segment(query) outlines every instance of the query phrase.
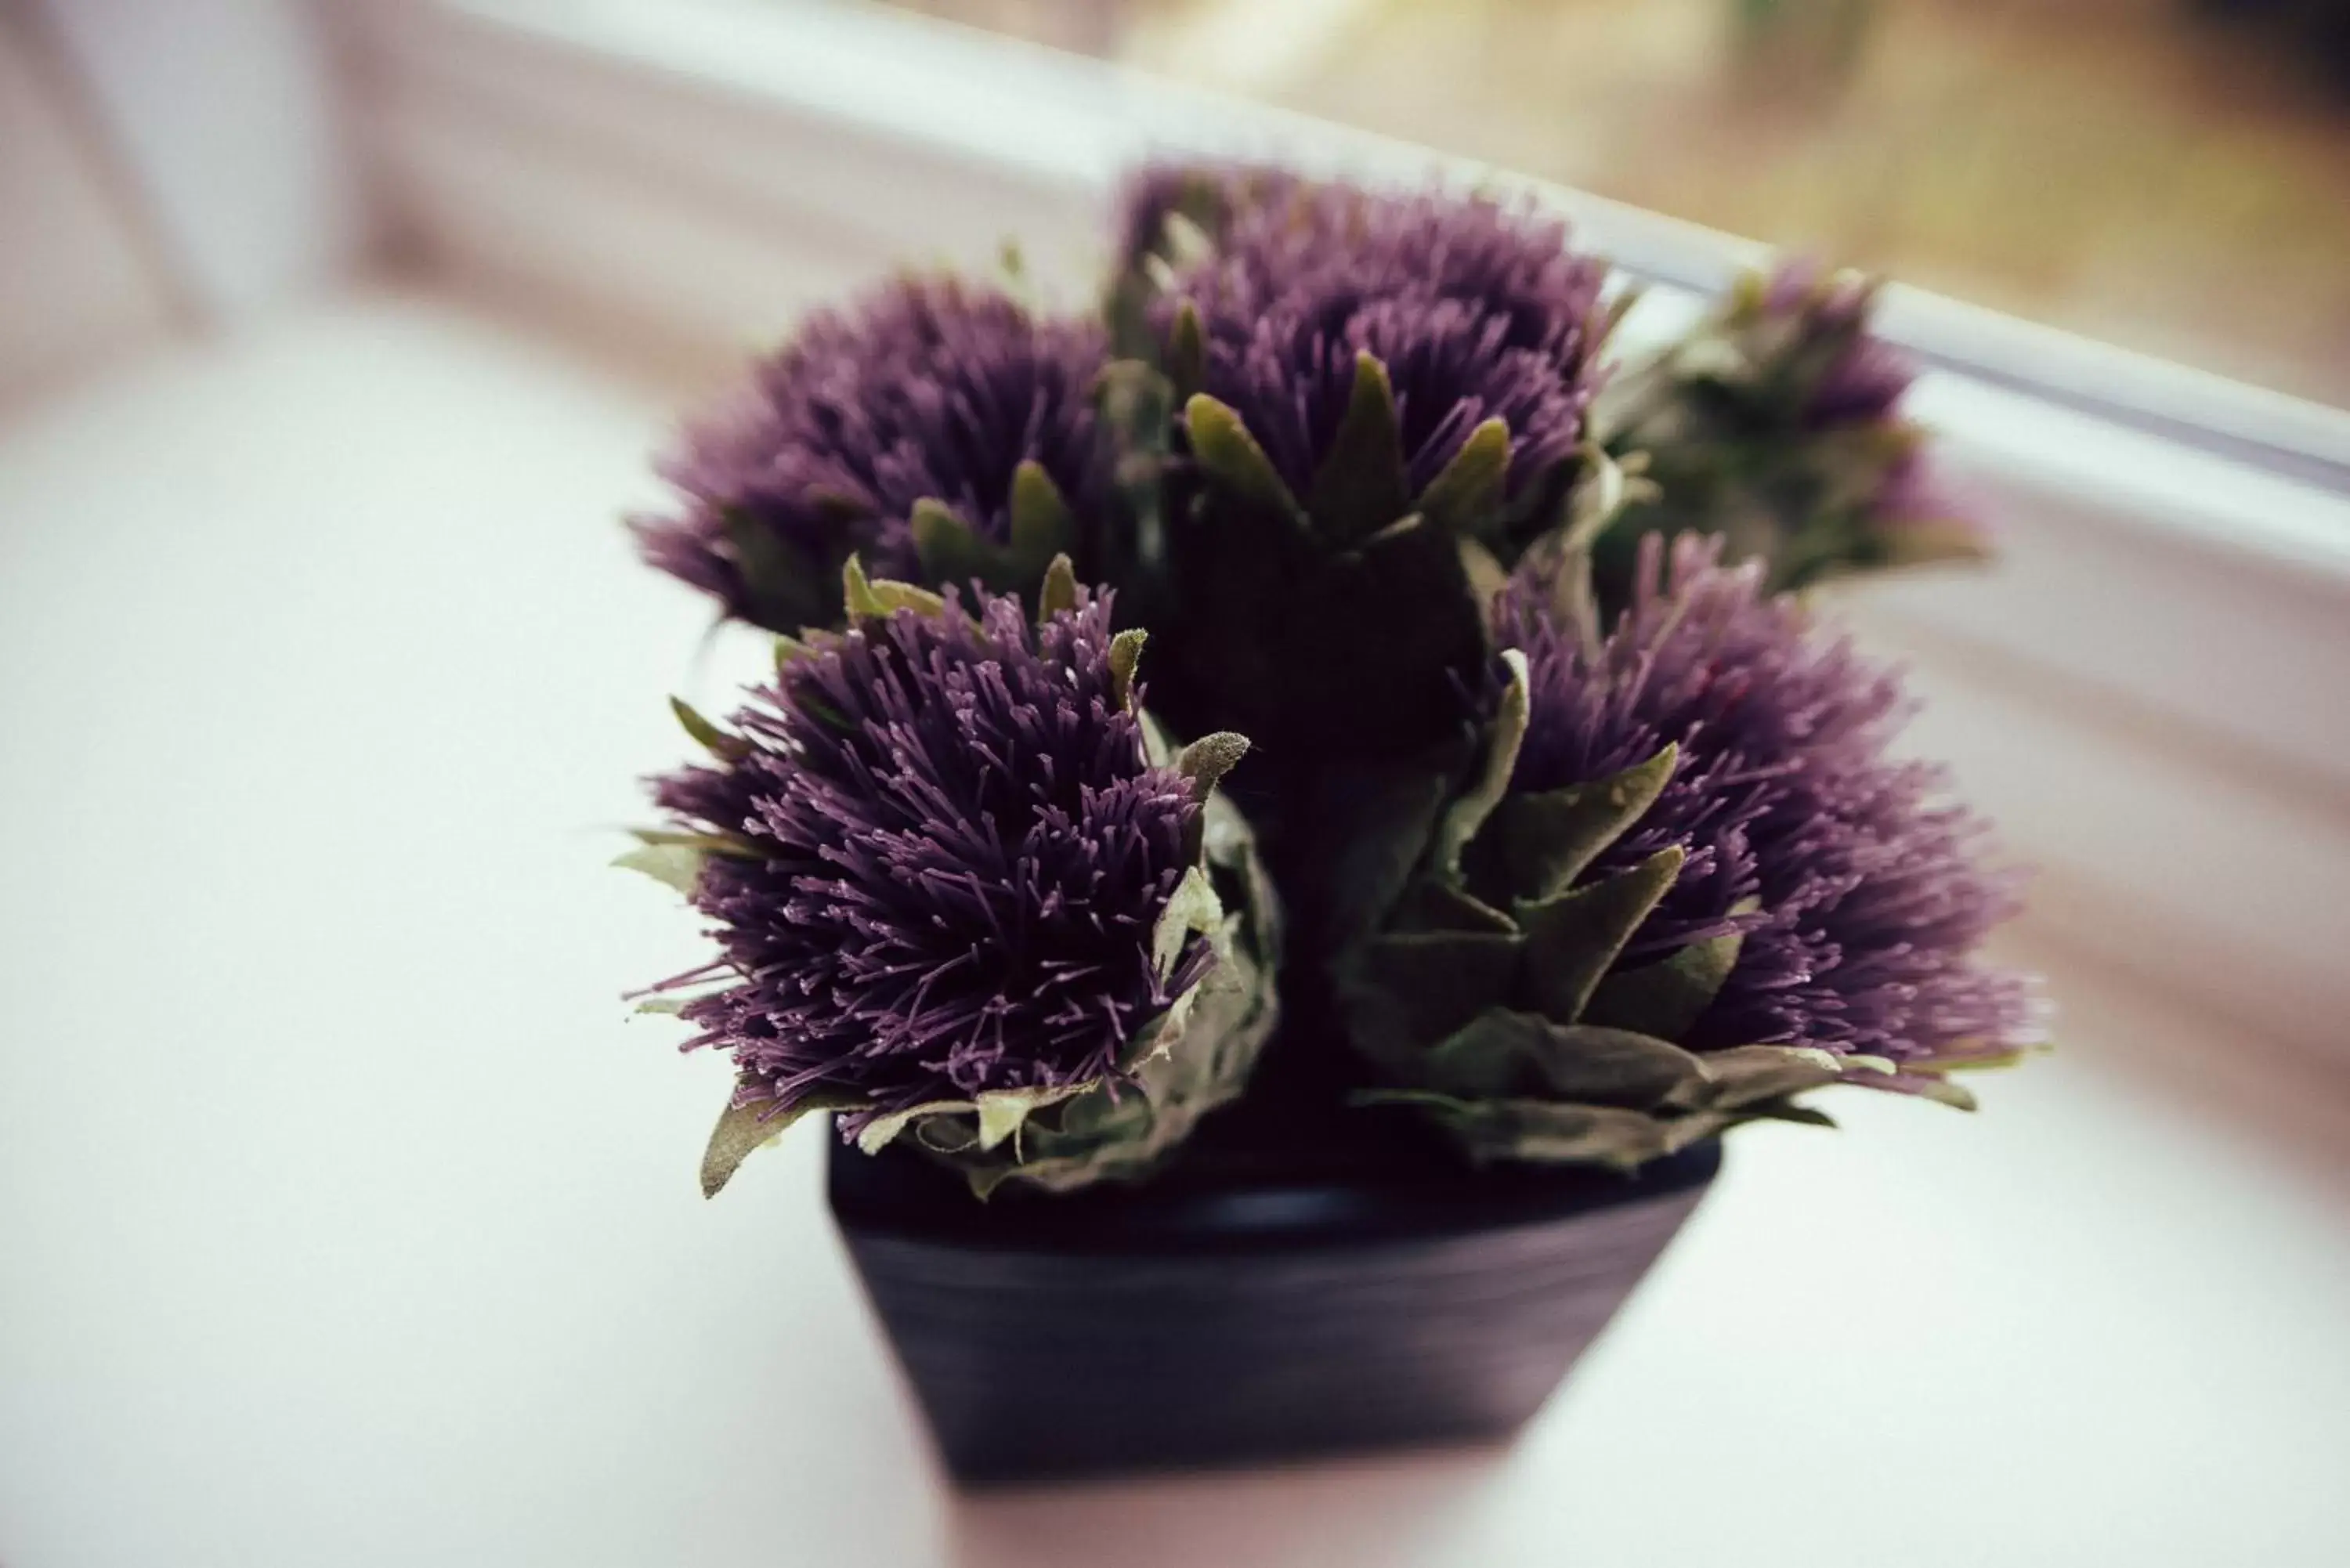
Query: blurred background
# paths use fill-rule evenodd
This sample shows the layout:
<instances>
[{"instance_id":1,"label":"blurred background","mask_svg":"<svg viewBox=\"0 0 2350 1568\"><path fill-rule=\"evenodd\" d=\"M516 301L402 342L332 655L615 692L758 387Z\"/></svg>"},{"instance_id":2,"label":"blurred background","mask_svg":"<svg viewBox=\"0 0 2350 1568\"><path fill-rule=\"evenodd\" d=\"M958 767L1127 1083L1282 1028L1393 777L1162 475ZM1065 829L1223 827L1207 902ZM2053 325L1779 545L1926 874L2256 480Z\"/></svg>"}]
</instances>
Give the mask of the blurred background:
<instances>
[{"instance_id":1,"label":"blurred background","mask_svg":"<svg viewBox=\"0 0 2350 1568\"><path fill-rule=\"evenodd\" d=\"M1815 251L1929 288L2335 404L2350 400L2350 8L2331 0L905 0L909 6L1440 147L1771 244Z\"/></svg>"},{"instance_id":2,"label":"blurred background","mask_svg":"<svg viewBox=\"0 0 2350 1568\"><path fill-rule=\"evenodd\" d=\"M0 0L0 1563L2338 1563L2350 1559L2350 6L2311 0ZM1555 208L1641 292L1624 344L1656 343L1775 245L1889 273L1883 328L1927 366L1912 405L2002 532L1997 566L1869 585L1833 605L1925 695L1915 747L1946 760L2038 877L2007 956L2048 971L2063 1051L1985 1086L1979 1117L1857 1096L1842 1132L1752 1128L1700 1215L1554 1406L1514 1449L972 1499L946 1491L822 1210L813 1136L788 1142L705 1208L691 1174L725 1072L625 1014L617 993L690 962L693 924L655 889L606 869L645 774L676 760L667 693L717 703L766 656L633 560L618 516L660 495L648 462L678 417L808 307L913 261L991 265L1012 234L1048 297L1086 299L1119 172L1147 155L1280 157L1313 172L1489 186Z\"/></svg>"}]
</instances>

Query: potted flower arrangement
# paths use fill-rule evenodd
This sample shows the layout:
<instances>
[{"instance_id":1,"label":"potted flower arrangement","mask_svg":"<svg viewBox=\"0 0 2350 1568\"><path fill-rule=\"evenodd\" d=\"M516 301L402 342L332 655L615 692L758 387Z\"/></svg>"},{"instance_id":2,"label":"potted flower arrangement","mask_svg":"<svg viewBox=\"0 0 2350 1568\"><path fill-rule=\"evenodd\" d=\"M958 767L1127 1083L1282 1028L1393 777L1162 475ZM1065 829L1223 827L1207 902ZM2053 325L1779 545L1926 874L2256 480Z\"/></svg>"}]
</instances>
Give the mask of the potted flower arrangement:
<instances>
[{"instance_id":1,"label":"potted flower arrangement","mask_svg":"<svg viewBox=\"0 0 2350 1568\"><path fill-rule=\"evenodd\" d=\"M810 321L685 436L665 468L679 504L635 523L646 559L776 636L776 673L723 720L677 708L704 759L652 781L661 822L624 861L683 890L715 944L709 964L644 992L736 1073L702 1165L705 1192L803 1116L830 1116L832 1210L951 1469L972 1481L1506 1434L1537 1408L1671 1237L1717 1172L1721 1133L1755 1119L1827 1124L1811 1092L1848 1085L1969 1106L1958 1072L2012 1061L2039 1039L2031 983L1977 957L2014 889L1933 769L1886 754L1906 709L1899 684L1786 592L1839 574L1980 553L1981 535L1933 481L1921 432L1898 413L1909 370L1867 330L1867 286L1800 267L1742 283L1700 327L1641 364L1613 363L1607 272L1537 212L1478 196L1378 192L1262 168L1156 168L1129 184L1110 276L1095 308L1055 316L986 282L911 275Z\"/></svg>"}]
</instances>

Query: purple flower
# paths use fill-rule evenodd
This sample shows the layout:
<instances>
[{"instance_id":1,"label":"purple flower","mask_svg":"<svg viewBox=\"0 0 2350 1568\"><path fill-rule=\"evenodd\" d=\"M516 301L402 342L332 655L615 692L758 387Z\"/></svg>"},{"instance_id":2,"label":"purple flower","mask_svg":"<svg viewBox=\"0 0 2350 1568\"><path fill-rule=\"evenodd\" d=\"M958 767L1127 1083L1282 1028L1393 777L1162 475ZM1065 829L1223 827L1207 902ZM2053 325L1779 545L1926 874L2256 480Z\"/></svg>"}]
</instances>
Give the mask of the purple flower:
<instances>
[{"instance_id":1,"label":"purple flower","mask_svg":"<svg viewBox=\"0 0 2350 1568\"><path fill-rule=\"evenodd\" d=\"M755 366L747 383L689 430L660 471L683 497L672 513L632 520L647 561L718 598L730 615L786 631L837 622L841 563L856 553L880 576L924 580L910 517L918 501L941 502L984 541L1006 542L1014 472L1027 459L1043 466L1084 534L1099 526L1109 501L1108 461L1091 397L1107 350L1098 327L1039 318L1002 293L953 280L907 280L881 288L850 311L816 313L784 349Z\"/></svg>"},{"instance_id":2,"label":"purple flower","mask_svg":"<svg viewBox=\"0 0 2350 1568\"><path fill-rule=\"evenodd\" d=\"M1152 960L1153 930L1191 862L1201 808L1182 774L1146 764L1141 730L1111 670L1109 597L1080 592L1076 606L1036 628L1014 597L980 596L976 616L902 609L820 639L735 714L725 757L655 781L655 798L681 827L736 841L736 850L707 857L692 895L724 953L710 977L724 982L681 1010L702 1031L688 1045L713 1045L733 1055L745 1101L837 1106L849 1136L879 1115L1008 1089L1052 1089L1115 1076L1136 1033L1211 966L1209 943L1194 935L1164 979Z\"/></svg>"},{"instance_id":3,"label":"purple flower","mask_svg":"<svg viewBox=\"0 0 2350 1568\"><path fill-rule=\"evenodd\" d=\"M1306 184L1298 175L1275 166L1243 163L1155 163L1144 165L1126 180L1118 204L1118 262L1122 270L1139 268L1152 255L1166 259L1173 252L1168 221L1179 214L1211 240L1222 234L1238 214L1291 200Z\"/></svg>"},{"instance_id":4,"label":"purple flower","mask_svg":"<svg viewBox=\"0 0 2350 1568\"><path fill-rule=\"evenodd\" d=\"M1347 184L1265 184L1231 212L1214 252L1181 271L1151 312L1162 342L1170 335L1184 300L1198 310L1205 342L1202 389L1236 410L1293 492L1305 496L1337 431L1354 381L1357 351L1367 350L1387 366L1393 386L1408 474L1415 495L1450 462L1480 422L1498 416L1511 431L1510 490L1517 496L1558 475L1576 452L1596 377L1603 265L1567 249L1565 225L1485 198L1379 195Z\"/></svg>"},{"instance_id":5,"label":"purple flower","mask_svg":"<svg viewBox=\"0 0 2350 1568\"><path fill-rule=\"evenodd\" d=\"M1636 933L1620 961L1631 965L1716 935L1743 934L1731 972L1684 1044L1701 1051L1759 1044L1801 1044L1905 1061L2001 1054L2036 1039L2036 1004L2025 980L1975 961L1983 937L2015 908L2013 878L1986 868L1986 825L1945 799L1939 769L1887 759L1885 748L1909 710L1895 674L1860 659L1845 639L1818 635L1794 600L1761 596L1761 564L1722 568L1720 542L1685 535L1672 543L1643 538L1630 607L1603 639L1544 615L1534 585L1518 585L1502 606L1503 638L1523 649L1529 667L1530 721L1510 784L1513 792L1544 792L1617 774L1677 744L1679 763L1659 799L1583 876L1587 883L1627 870L1675 845L1688 855L1674 885Z\"/></svg>"}]
</instances>

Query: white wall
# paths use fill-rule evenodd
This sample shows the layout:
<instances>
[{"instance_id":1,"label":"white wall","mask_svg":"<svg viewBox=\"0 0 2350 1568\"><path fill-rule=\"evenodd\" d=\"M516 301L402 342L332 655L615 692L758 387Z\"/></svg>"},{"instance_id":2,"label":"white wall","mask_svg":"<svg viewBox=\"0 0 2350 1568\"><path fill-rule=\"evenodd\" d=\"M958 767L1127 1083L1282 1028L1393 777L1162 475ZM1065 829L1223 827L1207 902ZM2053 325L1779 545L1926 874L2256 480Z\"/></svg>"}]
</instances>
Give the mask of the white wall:
<instances>
[{"instance_id":1,"label":"white wall","mask_svg":"<svg viewBox=\"0 0 2350 1568\"><path fill-rule=\"evenodd\" d=\"M143 245L133 213L83 119L70 81L62 78L46 36L30 16L0 0L0 406L16 403L95 363L162 340L172 328L172 299L166 277Z\"/></svg>"}]
</instances>

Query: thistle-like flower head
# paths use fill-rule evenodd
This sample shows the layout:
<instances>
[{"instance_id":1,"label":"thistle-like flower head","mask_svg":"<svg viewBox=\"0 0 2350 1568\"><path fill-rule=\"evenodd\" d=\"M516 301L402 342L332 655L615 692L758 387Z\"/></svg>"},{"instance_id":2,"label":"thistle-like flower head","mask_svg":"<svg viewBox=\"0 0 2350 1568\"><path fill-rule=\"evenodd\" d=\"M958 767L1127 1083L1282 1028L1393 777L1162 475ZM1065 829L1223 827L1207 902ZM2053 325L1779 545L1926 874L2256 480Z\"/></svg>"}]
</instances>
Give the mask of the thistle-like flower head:
<instances>
[{"instance_id":1,"label":"thistle-like flower head","mask_svg":"<svg viewBox=\"0 0 2350 1568\"><path fill-rule=\"evenodd\" d=\"M2037 1040L2037 1004L2024 980L1982 964L1976 950L2014 903L2010 879L1986 865L1983 826L1943 799L1939 772L1885 755L1906 707L1898 680L1814 628L1794 600L1762 596L1760 565L1724 568L1720 539L1664 541L1644 538L1631 606L1604 635L1583 597L1523 574L1498 608L1508 692L1497 713L1483 777L1442 813L1424 863L1378 935L1345 957L1337 977L1356 1041L1390 1088L1378 1096L1419 1106L1479 1158L1585 1160L1630 1167L1751 1118L1821 1119L1790 1096L1827 1084L1853 1081L1970 1105L1949 1071L2008 1060Z\"/></svg>"},{"instance_id":2,"label":"thistle-like flower head","mask_svg":"<svg viewBox=\"0 0 2350 1568\"><path fill-rule=\"evenodd\" d=\"M1528 716L1509 786L1513 794L1546 793L1615 778L1673 747L1678 759L1646 813L1593 859L1580 880L1603 881L1673 847L1683 855L1677 877L1629 939L1619 961L1631 967L1711 938L1737 935L1737 957L1708 1008L1679 1041L1696 1051L1778 1043L1905 1062L2003 1055L2033 1039L2034 1005L2022 978L1981 964L1976 950L2016 905L2013 878L1988 867L1987 826L1947 799L1942 772L1930 764L1888 759L1886 748L1910 709L1897 676L1816 628L1794 601L1762 595L1760 565L1723 568L1718 542L1683 535L1669 549L1655 535L1644 540L1634 603L1604 639L1546 615L1523 587L1503 605L1504 632L1527 659Z\"/></svg>"},{"instance_id":3,"label":"thistle-like flower head","mask_svg":"<svg viewBox=\"0 0 2350 1568\"><path fill-rule=\"evenodd\" d=\"M909 607L862 618L796 655L733 717L718 762L657 780L654 796L679 826L725 846L706 857L691 895L723 949L718 986L681 1006L702 1044L733 1055L745 1097L785 1111L812 1101L839 1110L851 1134L879 1115L1011 1090L1056 1090L1119 1075L1146 1028L1212 963L1211 943L1194 932L1173 953L1153 950L1161 920L1196 856L1201 809L1191 779L1146 761L1142 731L1112 648L1108 599L1081 593L1039 628L1014 597L981 597L972 613Z\"/></svg>"},{"instance_id":4,"label":"thistle-like flower head","mask_svg":"<svg viewBox=\"0 0 2350 1568\"><path fill-rule=\"evenodd\" d=\"M1508 486L1513 496L1542 484L1572 459L1581 440L1604 324L1597 302L1605 268L1569 249L1564 224L1486 197L1387 196L1347 184L1279 184L1259 179L1244 186L1250 200L1232 202L1214 248L1175 275L1152 311L1162 335L1172 339L1186 306L1196 312L1205 346L1200 389L1234 409L1295 496L1305 497L1334 446L1352 398L1359 354L1377 358L1390 379L1410 495L1419 496L1488 420L1500 420L1509 434Z\"/></svg>"},{"instance_id":5,"label":"thistle-like flower head","mask_svg":"<svg viewBox=\"0 0 2350 1568\"><path fill-rule=\"evenodd\" d=\"M1989 534L1975 508L1927 460L1926 432L1902 411L1917 371L1908 356L1870 330L1878 289L1874 280L1799 261L1741 279L1717 311L1654 361L1611 385L1599 417L1610 452L1643 453L1651 483L1603 535L1594 563L1600 600L1613 609L1626 602L1638 539L1645 534L1722 533L1732 560L1762 559L1771 588L1800 587L1835 575L1984 555Z\"/></svg>"},{"instance_id":6,"label":"thistle-like flower head","mask_svg":"<svg viewBox=\"0 0 2350 1568\"><path fill-rule=\"evenodd\" d=\"M1041 318L1009 296L976 284L920 278L890 284L847 312L820 311L724 401L691 427L660 470L682 496L673 512L633 520L647 561L718 598L730 615L785 632L837 622L841 564L857 554L883 576L930 582L1035 582L1054 552L1085 556L1110 503L1107 457L1092 393L1107 348L1097 326Z\"/></svg>"}]
</instances>

